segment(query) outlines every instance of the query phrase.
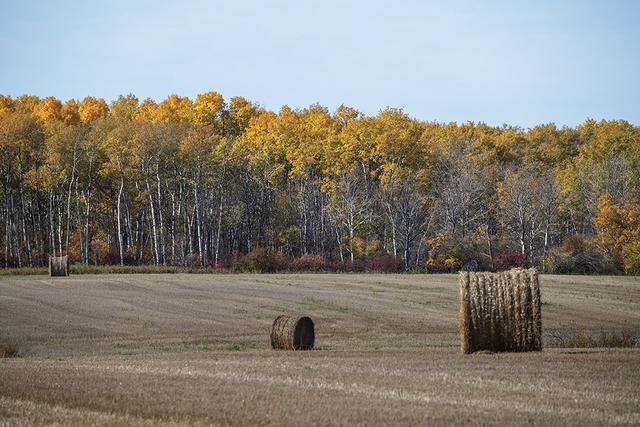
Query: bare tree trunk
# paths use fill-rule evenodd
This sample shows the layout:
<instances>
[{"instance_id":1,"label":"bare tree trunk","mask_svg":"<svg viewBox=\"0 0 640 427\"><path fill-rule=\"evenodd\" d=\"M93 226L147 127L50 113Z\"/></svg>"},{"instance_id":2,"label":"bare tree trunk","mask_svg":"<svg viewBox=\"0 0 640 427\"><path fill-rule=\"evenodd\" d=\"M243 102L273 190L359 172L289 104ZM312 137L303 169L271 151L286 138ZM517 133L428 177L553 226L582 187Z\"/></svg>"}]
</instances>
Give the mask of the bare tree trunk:
<instances>
[{"instance_id":1,"label":"bare tree trunk","mask_svg":"<svg viewBox=\"0 0 640 427\"><path fill-rule=\"evenodd\" d=\"M70 208L71 196L72 188L75 177L75 173L77 158L76 157L77 141L74 145L73 159L73 163L68 190L67 202L66 223L66 232L65 251L65 255L69 256L68 255L69 242L70 226Z\"/></svg>"},{"instance_id":2,"label":"bare tree trunk","mask_svg":"<svg viewBox=\"0 0 640 427\"><path fill-rule=\"evenodd\" d=\"M58 215L58 238L59 252L62 257L63 249L63 239L62 222L63 224L62 215L62 209L61 204L63 199L62 198L62 193L59 198L59 201L57 205Z\"/></svg>"},{"instance_id":3,"label":"bare tree trunk","mask_svg":"<svg viewBox=\"0 0 640 427\"><path fill-rule=\"evenodd\" d=\"M27 258L29 267L33 267L30 239L28 234L28 230L26 226L26 216L24 206L24 194L22 180L20 177L20 184L19 184L21 212L21 218L23 239L25 246L27 254Z\"/></svg>"},{"instance_id":4,"label":"bare tree trunk","mask_svg":"<svg viewBox=\"0 0 640 427\"><path fill-rule=\"evenodd\" d=\"M397 256L397 249L396 228L396 223L392 210L391 206L387 203L386 206L389 220L391 227L393 254L394 258L398 257Z\"/></svg>"},{"instance_id":5,"label":"bare tree trunk","mask_svg":"<svg viewBox=\"0 0 640 427\"><path fill-rule=\"evenodd\" d=\"M493 244L489 227L489 225L485 225L485 230L487 238L488 252L492 270L494 267L493 246Z\"/></svg>"},{"instance_id":6,"label":"bare tree trunk","mask_svg":"<svg viewBox=\"0 0 640 427\"><path fill-rule=\"evenodd\" d=\"M198 247L200 262L200 267L204 266L203 251L202 231L201 220L200 204L199 197L198 185L197 181L194 185L194 205L196 224L196 228L198 243Z\"/></svg>"},{"instance_id":7,"label":"bare tree trunk","mask_svg":"<svg viewBox=\"0 0 640 427\"><path fill-rule=\"evenodd\" d=\"M344 263L344 258L343 254L342 241L341 241L339 232L338 227L335 227L336 239L338 244L339 252L341 263Z\"/></svg>"},{"instance_id":8,"label":"bare tree trunk","mask_svg":"<svg viewBox=\"0 0 640 427\"><path fill-rule=\"evenodd\" d=\"M217 267L219 260L219 255L220 243L222 224L223 206L224 198L222 190L222 185L220 187L221 192L220 197L218 217L216 237L215 252L215 266Z\"/></svg>"},{"instance_id":9,"label":"bare tree trunk","mask_svg":"<svg viewBox=\"0 0 640 427\"><path fill-rule=\"evenodd\" d=\"M53 198L53 192L49 192L49 228L50 242L51 256L56 256L55 228L54 221Z\"/></svg>"},{"instance_id":10,"label":"bare tree trunk","mask_svg":"<svg viewBox=\"0 0 640 427\"><path fill-rule=\"evenodd\" d=\"M15 236L13 240L14 245L14 249L18 264L18 267L22 267L22 262L20 248L19 234L16 222L17 222L15 217L16 215L16 210L13 194L12 192L10 197L11 203L12 222L11 220L13 235Z\"/></svg>"},{"instance_id":11,"label":"bare tree trunk","mask_svg":"<svg viewBox=\"0 0 640 427\"><path fill-rule=\"evenodd\" d=\"M155 265L159 265L158 241L156 223L155 215L155 211L152 194L147 176L145 179L147 191L149 199L149 203L152 222L152 232L154 260Z\"/></svg>"},{"instance_id":12,"label":"bare tree trunk","mask_svg":"<svg viewBox=\"0 0 640 427\"><path fill-rule=\"evenodd\" d=\"M161 190L161 182L159 170L159 166L157 163L156 166L157 194L158 211L159 215L159 220L161 247L161 260L162 264L166 264L166 240L164 223L163 206Z\"/></svg>"},{"instance_id":13,"label":"bare tree trunk","mask_svg":"<svg viewBox=\"0 0 640 427\"><path fill-rule=\"evenodd\" d=\"M117 228L119 249L120 263L122 266L124 263L124 255L123 242L121 222L121 201L122 195L124 188L124 178L125 177L121 176L116 207L117 213Z\"/></svg>"},{"instance_id":14,"label":"bare tree trunk","mask_svg":"<svg viewBox=\"0 0 640 427\"><path fill-rule=\"evenodd\" d=\"M5 213L6 211L5 220L5 234L4 267L8 269L8 262L10 249L9 244L10 227L9 220L9 185L8 187L9 177L7 173L6 181L7 183L5 189Z\"/></svg>"}]
</instances>

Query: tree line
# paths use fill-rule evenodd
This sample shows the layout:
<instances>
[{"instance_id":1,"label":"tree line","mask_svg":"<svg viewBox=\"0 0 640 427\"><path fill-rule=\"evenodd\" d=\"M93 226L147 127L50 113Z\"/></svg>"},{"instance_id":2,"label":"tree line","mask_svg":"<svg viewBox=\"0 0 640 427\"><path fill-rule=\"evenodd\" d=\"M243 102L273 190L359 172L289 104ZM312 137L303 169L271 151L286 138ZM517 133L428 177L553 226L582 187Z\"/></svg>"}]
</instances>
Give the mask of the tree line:
<instances>
[{"instance_id":1,"label":"tree line","mask_svg":"<svg viewBox=\"0 0 640 427\"><path fill-rule=\"evenodd\" d=\"M149 98L141 102L133 95L121 96L111 103L91 97L63 102L55 98L0 96L0 144L2 245L0 259L4 267L42 266L50 256L68 254L73 262L87 264L144 264L231 268L264 258L322 269L432 271L455 271L461 268L494 270L529 264L550 272L640 272L640 128L622 120L601 121L587 120L574 128L545 124L528 129L479 123L441 123L416 120L399 109L387 109L371 117L345 105L332 112L317 104L298 111L285 106L275 114L239 96L226 101L218 92L207 92L193 99L172 95L157 103Z\"/></svg>"}]
</instances>

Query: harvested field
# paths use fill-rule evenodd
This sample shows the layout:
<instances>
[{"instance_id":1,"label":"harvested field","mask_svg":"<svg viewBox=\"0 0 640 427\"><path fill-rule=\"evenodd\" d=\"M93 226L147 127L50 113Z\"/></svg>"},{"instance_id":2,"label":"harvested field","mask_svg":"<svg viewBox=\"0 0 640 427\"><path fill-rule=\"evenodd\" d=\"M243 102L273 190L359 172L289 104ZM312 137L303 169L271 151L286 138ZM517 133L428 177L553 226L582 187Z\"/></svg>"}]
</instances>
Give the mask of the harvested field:
<instances>
[{"instance_id":1,"label":"harvested field","mask_svg":"<svg viewBox=\"0 0 640 427\"><path fill-rule=\"evenodd\" d=\"M18 357L0 360L0 424L125 424L129 425L184 424L279 425L314 424L537 424L589 425L640 424L640 349L576 349L550 348L556 339L584 330L640 333L640 277L541 276L544 352L460 355L457 331L458 289L457 275L157 275L79 276L52 278L41 276L0 278L0 342L9 342L18 347ZM274 318L283 313L310 316L315 324L315 350L304 352L272 351L269 333Z\"/></svg>"}]
</instances>

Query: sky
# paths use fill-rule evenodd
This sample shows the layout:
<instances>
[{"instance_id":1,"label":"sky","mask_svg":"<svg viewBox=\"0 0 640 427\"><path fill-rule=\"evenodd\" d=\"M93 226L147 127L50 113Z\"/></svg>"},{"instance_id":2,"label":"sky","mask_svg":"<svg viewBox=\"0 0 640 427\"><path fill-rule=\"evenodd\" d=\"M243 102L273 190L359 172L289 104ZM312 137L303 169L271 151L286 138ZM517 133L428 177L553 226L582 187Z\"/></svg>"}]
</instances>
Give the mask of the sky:
<instances>
[{"instance_id":1,"label":"sky","mask_svg":"<svg viewBox=\"0 0 640 427\"><path fill-rule=\"evenodd\" d=\"M640 125L640 1L624 0L384 1L199 1L97 0L85 1L41 0L0 0L0 94L15 96L22 94L81 99L88 95L114 100L120 94L134 93L140 100L148 97L158 101L173 93L194 98L199 93L216 90L226 98L242 96L276 112L284 105L301 109L317 102L333 111L342 103L370 115L388 107L401 108L410 116L427 121L485 122L492 125L510 124L525 128L544 123L573 126L587 119L624 119Z\"/></svg>"}]
</instances>

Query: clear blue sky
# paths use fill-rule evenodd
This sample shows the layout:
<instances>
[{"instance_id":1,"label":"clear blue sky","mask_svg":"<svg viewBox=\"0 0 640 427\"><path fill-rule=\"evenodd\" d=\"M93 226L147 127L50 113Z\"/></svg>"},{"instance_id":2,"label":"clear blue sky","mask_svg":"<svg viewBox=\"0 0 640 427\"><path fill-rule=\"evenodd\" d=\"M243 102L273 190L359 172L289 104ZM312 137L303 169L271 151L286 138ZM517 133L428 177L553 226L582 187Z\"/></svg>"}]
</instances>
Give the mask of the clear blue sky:
<instances>
[{"instance_id":1,"label":"clear blue sky","mask_svg":"<svg viewBox=\"0 0 640 427\"><path fill-rule=\"evenodd\" d=\"M521 1L337 1L122 1L118 0L58 1L0 0L0 93L16 96L24 93L68 99L94 95L110 100L128 92L158 100L172 93L193 97L199 93L215 89L228 98L239 94L276 112L284 103L298 109L317 102L333 110L343 102L371 115L388 106L402 108L410 115L423 120L452 121L484 121L491 124L505 123L527 127L550 121L573 126L587 118L622 118L640 124L640 1L605 0Z\"/></svg>"}]
</instances>

